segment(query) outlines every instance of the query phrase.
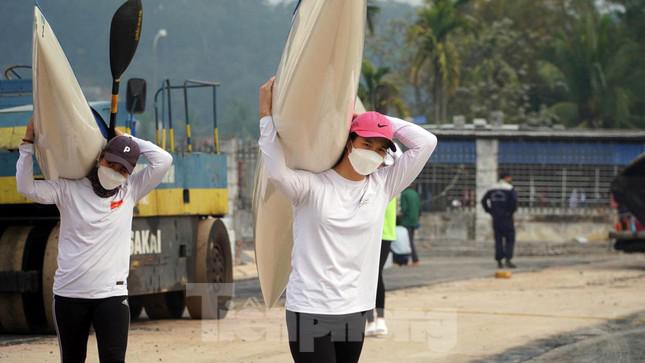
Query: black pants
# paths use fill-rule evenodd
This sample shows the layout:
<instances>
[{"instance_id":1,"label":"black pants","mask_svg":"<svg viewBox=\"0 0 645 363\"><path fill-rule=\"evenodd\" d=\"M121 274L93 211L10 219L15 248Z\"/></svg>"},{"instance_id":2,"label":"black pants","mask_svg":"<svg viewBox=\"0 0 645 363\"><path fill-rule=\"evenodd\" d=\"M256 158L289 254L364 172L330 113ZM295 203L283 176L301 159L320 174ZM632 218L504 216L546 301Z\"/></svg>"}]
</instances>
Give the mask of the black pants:
<instances>
[{"instance_id":1,"label":"black pants","mask_svg":"<svg viewBox=\"0 0 645 363\"><path fill-rule=\"evenodd\" d=\"M85 362L90 326L94 327L97 341L100 363L112 363L125 362L130 315L127 296L119 296L100 299L84 299L55 296L53 309L55 322L59 343L62 363L78 363Z\"/></svg>"},{"instance_id":2,"label":"black pants","mask_svg":"<svg viewBox=\"0 0 645 363\"><path fill-rule=\"evenodd\" d=\"M383 268L389 254L392 241L382 240L380 257L379 264L379 270L377 286L376 305L377 316L380 318L384 317L385 295L385 290L383 278ZM374 321L374 314L372 310L368 311L366 316L368 321Z\"/></svg>"},{"instance_id":3,"label":"black pants","mask_svg":"<svg viewBox=\"0 0 645 363\"><path fill-rule=\"evenodd\" d=\"M505 259L509 260L513 258L515 241L515 228L512 220L504 220L498 221L494 220L493 225L495 240L495 259L498 261Z\"/></svg>"},{"instance_id":4,"label":"black pants","mask_svg":"<svg viewBox=\"0 0 645 363\"><path fill-rule=\"evenodd\" d=\"M341 315L329 315L298 313L286 310L286 317L290 350L295 363L355 363L359 361L364 340L365 320L365 312Z\"/></svg>"},{"instance_id":5,"label":"black pants","mask_svg":"<svg viewBox=\"0 0 645 363\"><path fill-rule=\"evenodd\" d=\"M415 263L419 261L419 258L416 249L414 239L415 231L416 227L406 227L407 231L408 230L410 246L411 248L412 261Z\"/></svg>"}]
</instances>

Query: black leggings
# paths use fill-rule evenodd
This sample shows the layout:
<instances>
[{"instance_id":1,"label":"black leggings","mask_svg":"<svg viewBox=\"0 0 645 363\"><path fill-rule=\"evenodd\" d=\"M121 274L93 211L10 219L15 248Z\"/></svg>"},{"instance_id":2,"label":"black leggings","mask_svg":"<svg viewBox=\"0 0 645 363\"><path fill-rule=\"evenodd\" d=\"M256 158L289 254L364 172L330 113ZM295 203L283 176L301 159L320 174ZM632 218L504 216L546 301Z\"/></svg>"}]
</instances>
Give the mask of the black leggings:
<instances>
[{"instance_id":1,"label":"black leggings","mask_svg":"<svg viewBox=\"0 0 645 363\"><path fill-rule=\"evenodd\" d=\"M119 296L100 299L84 299L55 296L53 309L55 322L59 343L62 363L80 363L85 362L90 325L94 327L97 341L100 363L116 363L125 362L130 315L127 296Z\"/></svg>"},{"instance_id":2,"label":"black leggings","mask_svg":"<svg viewBox=\"0 0 645 363\"><path fill-rule=\"evenodd\" d=\"M408 231L411 250L412 262L414 263L419 262L419 258L417 252L415 244L415 232L416 228L412 227L406 227Z\"/></svg>"},{"instance_id":3,"label":"black leggings","mask_svg":"<svg viewBox=\"0 0 645 363\"><path fill-rule=\"evenodd\" d=\"M355 363L359 360L364 340L365 318L365 312L341 315L329 315L298 313L286 310L286 316L290 350L295 363Z\"/></svg>"},{"instance_id":4,"label":"black leggings","mask_svg":"<svg viewBox=\"0 0 645 363\"><path fill-rule=\"evenodd\" d=\"M377 286L376 305L376 311L379 318L384 318L385 296L385 290L383 278L383 268L389 254L392 241L382 240L381 249L380 259L379 264L379 270ZM366 316L368 321L374 321L374 314L372 310L368 311Z\"/></svg>"}]
</instances>

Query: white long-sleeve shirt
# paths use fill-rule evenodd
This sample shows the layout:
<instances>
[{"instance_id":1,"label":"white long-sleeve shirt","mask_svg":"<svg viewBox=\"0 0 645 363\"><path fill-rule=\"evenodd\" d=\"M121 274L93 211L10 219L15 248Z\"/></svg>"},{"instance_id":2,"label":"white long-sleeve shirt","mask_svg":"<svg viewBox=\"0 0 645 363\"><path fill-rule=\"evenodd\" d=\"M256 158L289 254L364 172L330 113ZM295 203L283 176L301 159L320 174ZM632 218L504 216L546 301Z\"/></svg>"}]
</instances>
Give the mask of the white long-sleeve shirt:
<instances>
[{"instance_id":1,"label":"white long-sleeve shirt","mask_svg":"<svg viewBox=\"0 0 645 363\"><path fill-rule=\"evenodd\" d=\"M390 118L396 138L408 148L393 166L380 169L361 181L352 181L345 178L332 169L318 173L290 169L286 165L282 148L271 117L264 117L260 122L261 134L259 143L269 179L286 195L293 205L293 245L290 274L286 294L286 309L296 312L319 314L347 314L374 309L375 303L383 219L388 202L412 182L422 170L437 145L437 137L417 125L395 118Z\"/></svg>"},{"instance_id":2,"label":"white long-sleeve shirt","mask_svg":"<svg viewBox=\"0 0 645 363\"><path fill-rule=\"evenodd\" d=\"M150 142L132 137L150 164L142 170L128 177L127 181L113 197L101 198L95 194L90 181L86 178L75 180L33 180L33 144L21 144L16 177L18 191L32 201L43 204L55 204L60 212L60 227L58 253L58 266L54 280L54 294L65 297L94 299L127 295L127 279L129 270L130 247L133 211L136 203L159 184L172 164L172 155Z\"/></svg>"}]
</instances>

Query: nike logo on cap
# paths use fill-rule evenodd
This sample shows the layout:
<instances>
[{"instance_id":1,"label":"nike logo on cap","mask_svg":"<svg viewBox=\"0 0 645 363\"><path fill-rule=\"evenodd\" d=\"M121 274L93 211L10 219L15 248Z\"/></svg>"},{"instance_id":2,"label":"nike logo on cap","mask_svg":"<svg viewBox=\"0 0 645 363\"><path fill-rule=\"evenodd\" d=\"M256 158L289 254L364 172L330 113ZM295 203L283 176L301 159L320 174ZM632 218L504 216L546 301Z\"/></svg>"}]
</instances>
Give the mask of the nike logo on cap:
<instances>
[{"instance_id":1,"label":"nike logo on cap","mask_svg":"<svg viewBox=\"0 0 645 363\"><path fill-rule=\"evenodd\" d=\"M386 127L388 125L384 124L386 125L378 124L376 125L380 128Z\"/></svg>"}]
</instances>

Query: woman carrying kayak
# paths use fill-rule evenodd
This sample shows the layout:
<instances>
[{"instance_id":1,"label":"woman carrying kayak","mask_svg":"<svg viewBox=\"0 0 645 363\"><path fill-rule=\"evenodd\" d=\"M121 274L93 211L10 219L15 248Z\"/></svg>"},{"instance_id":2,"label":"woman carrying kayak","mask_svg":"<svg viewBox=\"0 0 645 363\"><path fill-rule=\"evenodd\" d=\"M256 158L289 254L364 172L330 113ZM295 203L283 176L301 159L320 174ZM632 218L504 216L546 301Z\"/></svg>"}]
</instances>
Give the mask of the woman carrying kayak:
<instances>
[{"instance_id":1,"label":"woman carrying kayak","mask_svg":"<svg viewBox=\"0 0 645 363\"><path fill-rule=\"evenodd\" d=\"M285 157L271 118L273 78L259 88L260 136L259 143L269 180L291 201L293 208L293 245L290 275L286 291L286 315L290 349L295 362L358 362L363 345L366 316L366 312L375 308L376 291L384 214L389 201L415 179L428 161L437 144L437 137L415 124L373 112L367 112L353 118L344 153L338 163L331 169L318 173L290 169L286 166ZM390 167L380 168L387 152L396 150L393 139L399 140L408 150Z\"/></svg>"},{"instance_id":2,"label":"woman carrying kayak","mask_svg":"<svg viewBox=\"0 0 645 363\"><path fill-rule=\"evenodd\" d=\"M35 180L33 174L33 159L35 136L33 121L30 121L20 148L20 156L16 166L17 191L33 202L44 204L55 204L60 212L60 227L57 262L53 288L54 299L52 309L62 363L72 363L85 362L90 328L94 327L100 363L116 363L125 361L130 318L127 282L130 266L130 250L133 216L135 205L160 183L172 164L172 156L153 143L123 134L117 130L117 136L108 143L98 158L97 163L86 178L75 180L62 179L54 180ZM148 160L148 166L139 171L135 171L140 154Z\"/></svg>"}]
</instances>

